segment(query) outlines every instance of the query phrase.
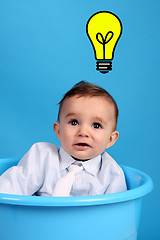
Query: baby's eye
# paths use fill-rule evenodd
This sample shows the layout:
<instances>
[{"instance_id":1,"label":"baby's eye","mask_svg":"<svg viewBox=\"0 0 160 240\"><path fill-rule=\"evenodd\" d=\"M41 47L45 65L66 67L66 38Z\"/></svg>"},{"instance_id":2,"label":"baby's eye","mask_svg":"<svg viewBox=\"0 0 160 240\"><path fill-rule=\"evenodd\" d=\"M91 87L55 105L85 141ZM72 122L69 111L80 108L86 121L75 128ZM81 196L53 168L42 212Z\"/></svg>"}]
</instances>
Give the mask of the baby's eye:
<instances>
[{"instance_id":1,"label":"baby's eye","mask_svg":"<svg viewBox=\"0 0 160 240\"><path fill-rule=\"evenodd\" d=\"M70 124L70 125L74 126L78 125L78 121L75 119L74 119L69 122Z\"/></svg>"},{"instance_id":2,"label":"baby's eye","mask_svg":"<svg viewBox=\"0 0 160 240\"><path fill-rule=\"evenodd\" d=\"M98 129L102 128L102 125L100 123L95 122L95 124L94 122L92 126L94 127L92 128Z\"/></svg>"}]
</instances>

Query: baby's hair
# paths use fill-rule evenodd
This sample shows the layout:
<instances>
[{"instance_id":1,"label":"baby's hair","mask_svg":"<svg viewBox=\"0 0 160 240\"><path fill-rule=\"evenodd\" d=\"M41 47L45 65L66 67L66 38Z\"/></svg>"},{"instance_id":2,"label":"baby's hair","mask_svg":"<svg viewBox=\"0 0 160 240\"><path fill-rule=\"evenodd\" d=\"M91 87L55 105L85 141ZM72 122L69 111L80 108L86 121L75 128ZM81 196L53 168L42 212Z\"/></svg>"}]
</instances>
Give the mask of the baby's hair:
<instances>
[{"instance_id":1,"label":"baby's hair","mask_svg":"<svg viewBox=\"0 0 160 240\"><path fill-rule=\"evenodd\" d=\"M67 92L66 93L62 99L59 103L59 110L58 117L58 121L60 121L60 115L63 103L65 100L66 99L72 97L76 95L79 97L88 96L92 97L97 96L101 96L106 98L106 100L114 105L115 111L116 124L117 124L118 116L118 108L116 103L112 96L108 93L105 89L93 84L84 81L80 81L80 82L76 84Z\"/></svg>"}]
</instances>

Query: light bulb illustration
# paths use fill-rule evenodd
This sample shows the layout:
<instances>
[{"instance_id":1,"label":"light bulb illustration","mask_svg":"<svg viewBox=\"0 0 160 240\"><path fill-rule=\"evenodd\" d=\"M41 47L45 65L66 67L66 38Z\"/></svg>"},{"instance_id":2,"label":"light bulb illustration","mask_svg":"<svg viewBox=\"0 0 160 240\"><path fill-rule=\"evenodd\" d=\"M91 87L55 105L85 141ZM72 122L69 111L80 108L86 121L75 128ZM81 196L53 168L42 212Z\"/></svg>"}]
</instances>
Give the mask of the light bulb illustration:
<instances>
[{"instance_id":1,"label":"light bulb illustration","mask_svg":"<svg viewBox=\"0 0 160 240\"><path fill-rule=\"evenodd\" d=\"M90 40L94 50L95 58L97 61L97 67L96 69L102 73L108 73L111 69L112 71L112 61L114 57L114 54L115 48L120 37L122 33L122 25L120 19L114 14L110 12L106 11L102 11L94 14L90 17L88 21L86 26L86 30L88 37Z\"/></svg>"}]
</instances>

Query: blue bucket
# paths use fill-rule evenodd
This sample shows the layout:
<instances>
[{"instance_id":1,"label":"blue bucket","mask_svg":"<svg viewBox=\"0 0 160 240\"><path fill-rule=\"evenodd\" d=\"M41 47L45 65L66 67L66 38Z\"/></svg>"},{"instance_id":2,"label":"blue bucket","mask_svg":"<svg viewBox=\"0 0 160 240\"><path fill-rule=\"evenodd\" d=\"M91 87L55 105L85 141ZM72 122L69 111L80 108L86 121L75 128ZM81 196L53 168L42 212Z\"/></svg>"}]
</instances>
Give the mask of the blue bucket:
<instances>
[{"instance_id":1,"label":"blue bucket","mask_svg":"<svg viewBox=\"0 0 160 240\"><path fill-rule=\"evenodd\" d=\"M142 202L142 198L152 190L153 186L151 178L144 173L138 170L124 166L122 166L124 171L128 188L128 191L124 192L105 195L74 197L49 197L29 196L25 196L5 194L0 194L0 239L5 240L10 240L14 239L19 240L45 240L62 240L66 239L75 240L96 240L100 239L117 240L136 240L140 219L141 206ZM0 159L0 174L13 165L17 165L18 161L17 159Z\"/></svg>"}]
</instances>

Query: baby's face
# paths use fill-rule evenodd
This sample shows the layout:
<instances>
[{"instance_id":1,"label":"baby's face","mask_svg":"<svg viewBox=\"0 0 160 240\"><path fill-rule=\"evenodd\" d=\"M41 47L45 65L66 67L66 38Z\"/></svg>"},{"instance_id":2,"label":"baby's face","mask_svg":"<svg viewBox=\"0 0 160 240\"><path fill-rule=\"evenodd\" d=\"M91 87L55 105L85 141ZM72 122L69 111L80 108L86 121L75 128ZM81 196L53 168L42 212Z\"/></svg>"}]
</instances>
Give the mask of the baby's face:
<instances>
[{"instance_id":1,"label":"baby's face","mask_svg":"<svg viewBox=\"0 0 160 240\"><path fill-rule=\"evenodd\" d=\"M99 155L107 148L114 144L118 137L118 132L114 131L115 121L115 112L113 104L108 102L105 98L100 96L92 97L84 96L86 97L78 97L77 95L72 97L65 100L62 107L60 115L60 122L54 123L54 129L56 134L59 139L64 150L70 155L75 158L79 160L87 160L95 157Z\"/></svg>"}]
</instances>

